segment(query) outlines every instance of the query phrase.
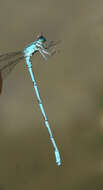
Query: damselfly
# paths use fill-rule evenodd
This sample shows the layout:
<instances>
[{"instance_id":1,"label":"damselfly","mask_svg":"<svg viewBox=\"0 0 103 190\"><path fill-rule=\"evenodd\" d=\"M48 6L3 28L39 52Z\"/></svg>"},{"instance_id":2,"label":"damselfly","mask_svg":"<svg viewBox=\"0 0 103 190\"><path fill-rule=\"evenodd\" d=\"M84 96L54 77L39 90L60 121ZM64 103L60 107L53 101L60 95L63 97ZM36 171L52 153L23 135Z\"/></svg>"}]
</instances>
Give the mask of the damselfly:
<instances>
[{"instance_id":1,"label":"damselfly","mask_svg":"<svg viewBox=\"0 0 103 190\"><path fill-rule=\"evenodd\" d=\"M38 35L37 39L26 47L25 47L23 51L14 52L1 55L0 56L0 84L1 86L0 91L2 88L2 80L5 76L9 74L12 69L13 69L15 65L21 61L23 58L25 61L27 66L33 83L33 88L35 89L36 97L37 95L37 100L39 105L44 119L45 125L47 127L50 137L50 139L54 148L55 158L56 156L56 162L58 166L61 165L61 160L58 148L53 137L51 129L46 115L44 109L40 96L37 85L34 75L33 71L32 70L31 56L37 52L41 52L40 53L46 61L47 60L47 56L50 55L54 54L55 53L54 49L52 52L52 47L53 47L58 43L54 43L53 41L48 42L47 44L46 39L43 35L39 36Z\"/></svg>"}]
</instances>

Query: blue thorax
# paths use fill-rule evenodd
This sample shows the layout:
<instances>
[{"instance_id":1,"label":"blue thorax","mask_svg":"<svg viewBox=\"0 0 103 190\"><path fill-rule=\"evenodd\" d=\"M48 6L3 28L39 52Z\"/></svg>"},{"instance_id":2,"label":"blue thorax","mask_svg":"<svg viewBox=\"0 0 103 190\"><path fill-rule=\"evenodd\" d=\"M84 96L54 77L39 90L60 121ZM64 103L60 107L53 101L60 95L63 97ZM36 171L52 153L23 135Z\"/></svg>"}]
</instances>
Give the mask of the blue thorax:
<instances>
[{"instance_id":1,"label":"blue thorax","mask_svg":"<svg viewBox=\"0 0 103 190\"><path fill-rule=\"evenodd\" d=\"M46 38L42 36L40 36L36 39L38 40L36 40L27 46L25 47L24 51L24 55L27 56L32 56L32 54L36 52L36 50L37 52L39 48L42 47L43 44L46 40Z\"/></svg>"}]
</instances>

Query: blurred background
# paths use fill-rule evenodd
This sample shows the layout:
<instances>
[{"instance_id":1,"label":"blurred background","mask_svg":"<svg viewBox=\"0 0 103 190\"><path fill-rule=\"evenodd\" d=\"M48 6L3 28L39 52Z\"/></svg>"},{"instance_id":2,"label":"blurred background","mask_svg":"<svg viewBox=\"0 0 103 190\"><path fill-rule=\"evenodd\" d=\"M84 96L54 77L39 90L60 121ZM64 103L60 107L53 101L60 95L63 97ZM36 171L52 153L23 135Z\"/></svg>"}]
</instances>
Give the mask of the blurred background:
<instances>
[{"instance_id":1,"label":"blurred background","mask_svg":"<svg viewBox=\"0 0 103 190\"><path fill-rule=\"evenodd\" d=\"M48 132L46 128L38 105L29 74L24 61L21 61L3 82L3 86L2 93L0 97L0 190L49 190L103 190L103 0L65 0L61 1L57 0L37 0L25 0L20 1L14 0L0 0L0 54L20 50L36 39L37 36L41 31L48 40L63 41L56 48L61 51L48 60L48 64L45 64L45 60L38 54L34 55L32 59L33 68L45 109L57 144L62 158L62 166L59 168L56 164L52 146L50 142Z\"/></svg>"}]
</instances>

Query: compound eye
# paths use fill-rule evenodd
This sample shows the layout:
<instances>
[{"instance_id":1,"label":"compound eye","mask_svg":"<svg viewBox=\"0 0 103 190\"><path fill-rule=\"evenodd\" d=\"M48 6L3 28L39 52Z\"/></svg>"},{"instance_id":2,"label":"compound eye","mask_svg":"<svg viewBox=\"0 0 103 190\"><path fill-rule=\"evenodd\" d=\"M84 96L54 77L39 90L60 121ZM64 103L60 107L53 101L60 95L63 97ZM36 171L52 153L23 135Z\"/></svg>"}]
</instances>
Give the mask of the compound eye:
<instances>
[{"instance_id":1,"label":"compound eye","mask_svg":"<svg viewBox=\"0 0 103 190\"><path fill-rule=\"evenodd\" d=\"M46 41L46 38L42 35L38 36L37 35L37 40L41 40L39 41L44 42Z\"/></svg>"}]
</instances>

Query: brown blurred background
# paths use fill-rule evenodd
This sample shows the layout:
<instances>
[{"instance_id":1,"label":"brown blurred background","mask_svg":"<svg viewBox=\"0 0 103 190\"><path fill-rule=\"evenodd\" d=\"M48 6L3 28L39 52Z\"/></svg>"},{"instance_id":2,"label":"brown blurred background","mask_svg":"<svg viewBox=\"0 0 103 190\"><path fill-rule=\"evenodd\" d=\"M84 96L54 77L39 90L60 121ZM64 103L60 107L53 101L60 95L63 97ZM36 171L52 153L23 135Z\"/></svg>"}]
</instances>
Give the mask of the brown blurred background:
<instances>
[{"instance_id":1,"label":"brown blurred background","mask_svg":"<svg viewBox=\"0 0 103 190\"><path fill-rule=\"evenodd\" d=\"M54 135L62 157L62 165L60 168L56 165L53 150L49 138L47 130L44 125L42 117L27 69L23 61L19 64L16 67L3 83L3 90L0 99L0 186L0 190L78 190L103 190L103 0L65 0L61 1L57 0L24 0L0 0L0 53L4 53L12 51L16 51L24 48L29 43L35 40L38 33L42 32L50 40L61 40L62 42L57 48L61 52L49 59L47 65L39 54L34 56L32 60L33 68L45 109Z\"/></svg>"}]
</instances>

